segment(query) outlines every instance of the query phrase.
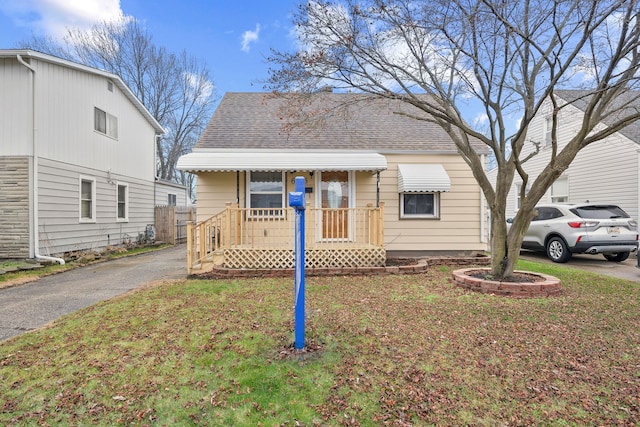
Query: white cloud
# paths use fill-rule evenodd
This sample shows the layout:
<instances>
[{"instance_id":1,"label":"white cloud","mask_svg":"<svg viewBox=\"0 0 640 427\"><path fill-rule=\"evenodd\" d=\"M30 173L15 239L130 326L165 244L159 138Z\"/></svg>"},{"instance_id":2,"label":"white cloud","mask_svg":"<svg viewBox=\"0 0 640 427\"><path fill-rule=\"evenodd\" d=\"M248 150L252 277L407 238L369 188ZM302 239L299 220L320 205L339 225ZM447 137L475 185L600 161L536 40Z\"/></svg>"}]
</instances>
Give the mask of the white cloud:
<instances>
[{"instance_id":1,"label":"white cloud","mask_svg":"<svg viewBox=\"0 0 640 427\"><path fill-rule=\"evenodd\" d=\"M257 24L255 30L253 31L248 30L243 33L242 38L242 45L241 50L245 52L249 52L250 48L250 44L258 41L260 29L261 29L260 24Z\"/></svg>"},{"instance_id":2,"label":"white cloud","mask_svg":"<svg viewBox=\"0 0 640 427\"><path fill-rule=\"evenodd\" d=\"M32 27L35 33L39 33L56 38L60 38L65 35L69 27L87 29L97 22L101 21L118 19L124 17L120 4L120 0L0 0L0 10L12 19L19 26Z\"/></svg>"},{"instance_id":3,"label":"white cloud","mask_svg":"<svg viewBox=\"0 0 640 427\"><path fill-rule=\"evenodd\" d=\"M488 115L485 113L481 113L475 116L474 121L473 121L475 126L478 127L486 125L489 121Z\"/></svg>"}]
</instances>

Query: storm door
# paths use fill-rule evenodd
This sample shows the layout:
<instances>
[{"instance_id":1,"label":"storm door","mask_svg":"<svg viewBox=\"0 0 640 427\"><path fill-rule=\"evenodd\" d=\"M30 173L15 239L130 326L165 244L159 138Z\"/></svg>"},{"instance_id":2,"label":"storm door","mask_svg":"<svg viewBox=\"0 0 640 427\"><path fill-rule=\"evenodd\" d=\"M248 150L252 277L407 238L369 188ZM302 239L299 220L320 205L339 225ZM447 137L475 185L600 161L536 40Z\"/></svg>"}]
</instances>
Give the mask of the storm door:
<instances>
[{"instance_id":1,"label":"storm door","mask_svg":"<svg viewBox=\"0 0 640 427\"><path fill-rule=\"evenodd\" d=\"M320 172L320 192L322 212L321 219L321 235L324 240L348 239L350 235L350 213L349 208L352 202L351 197L351 184L349 172L345 171Z\"/></svg>"}]
</instances>

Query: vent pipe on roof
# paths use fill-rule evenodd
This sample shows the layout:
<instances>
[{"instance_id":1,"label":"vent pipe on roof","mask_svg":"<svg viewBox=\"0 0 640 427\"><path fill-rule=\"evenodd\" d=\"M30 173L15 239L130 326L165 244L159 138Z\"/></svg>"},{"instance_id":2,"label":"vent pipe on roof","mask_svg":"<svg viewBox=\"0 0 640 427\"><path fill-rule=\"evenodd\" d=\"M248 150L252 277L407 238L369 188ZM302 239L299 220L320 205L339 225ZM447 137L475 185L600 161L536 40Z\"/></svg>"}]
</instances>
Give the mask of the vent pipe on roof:
<instances>
[{"instance_id":1,"label":"vent pipe on roof","mask_svg":"<svg viewBox=\"0 0 640 427\"><path fill-rule=\"evenodd\" d=\"M37 260L42 260L58 262L62 266L66 262L61 258L39 255L39 239L38 196L38 168L37 143L36 88L36 71L31 65L24 61L20 54L15 55L19 63L26 67L31 72L32 78L32 142L33 156L32 165L32 176L31 180L32 192L31 218L30 218L32 241L33 248L30 251L30 256Z\"/></svg>"}]
</instances>

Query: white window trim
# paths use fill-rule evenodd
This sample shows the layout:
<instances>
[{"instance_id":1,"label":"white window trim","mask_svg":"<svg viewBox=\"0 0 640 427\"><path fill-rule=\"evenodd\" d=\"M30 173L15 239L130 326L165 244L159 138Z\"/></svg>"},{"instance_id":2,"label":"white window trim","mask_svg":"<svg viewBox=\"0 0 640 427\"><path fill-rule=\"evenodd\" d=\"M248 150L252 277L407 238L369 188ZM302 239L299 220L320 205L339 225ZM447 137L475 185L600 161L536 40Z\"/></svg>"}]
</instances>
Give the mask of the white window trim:
<instances>
[{"instance_id":1,"label":"white window trim","mask_svg":"<svg viewBox=\"0 0 640 427\"><path fill-rule=\"evenodd\" d=\"M128 214L129 210L129 187L128 183L116 182L116 222L129 222L129 218ZM125 207L125 217L119 217L119 187L125 187L125 201L124 199Z\"/></svg>"},{"instance_id":2,"label":"white window trim","mask_svg":"<svg viewBox=\"0 0 640 427\"><path fill-rule=\"evenodd\" d=\"M561 176L552 184L549 190L550 194L550 198L552 203L565 203L569 202L569 180L567 176ZM565 194L554 194L554 188L556 189L559 187L555 184L559 183L560 180L566 182L566 190ZM564 200L558 201L559 198Z\"/></svg>"},{"instance_id":3,"label":"white window trim","mask_svg":"<svg viewBox=\"0 0 640 427\"><path fill-rule=\"evenodd\" d=\"M545 117L544 122L544 145L545 147L551 145L552 139L552 132L553 120L551 115Z\"/></svg>"},{"instance_id":4,"label":"white window trim","mask_svg":"<svg viewBox=\"0 0 640 427\"><path fill-rule=\"evenodd\" d=\"M440 192L411 192L407 193L399 193L400 197L400 219L440 219L440 205L441 201ZM404 214L404 196L413 194L432 194L434 197L434 210L433 214Z\"/></svg>"},{"instance_id":5,"label":"white window trim","mask_svg":"<svg viewBox=\"0 0 640 427\"><path fill-rule=\"evenodd\" d=\"M246 175L246 209L257 209L270 210L267 208L251 208L251 196L252 195L251 188L251 176L252 172L248 171ZM285 196L287 188L286 176L284 171L281 172L282 180L282 186L283 186L281 194L281 208L274 208L277 209L283 209L287 207L286 202ZM262 192L258 194L280 194L277 192Z\"/></svg>"},{"instance_id":6,"label":"white window trim","mask_svg":"<svg viewBox=\"0 0 640 427\"><path fill-rule=\"evenodd\" d=\"M96 223L96 203L97 205L96 196L96 179L93 177L83 176L79 176L79 193L78 191L79 198L79 222L84 223ZM82 196L82 185L83 181L87 181L91 182L91 218L86 218L82 216L82 205L83 201Z\"/></svg>"}]
</instances>

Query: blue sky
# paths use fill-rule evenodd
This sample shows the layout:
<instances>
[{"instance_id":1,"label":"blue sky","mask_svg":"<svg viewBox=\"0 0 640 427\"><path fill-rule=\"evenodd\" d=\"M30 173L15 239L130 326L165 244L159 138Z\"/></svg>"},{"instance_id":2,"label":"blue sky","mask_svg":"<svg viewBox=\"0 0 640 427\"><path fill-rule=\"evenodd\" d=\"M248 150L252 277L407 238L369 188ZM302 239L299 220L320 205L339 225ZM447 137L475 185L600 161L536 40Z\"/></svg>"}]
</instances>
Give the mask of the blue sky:
<instances>
[{"instance_id":1,"label":"blue sky","mask_svg":"<svg viewBox=\"0 0 640 427\"><path fill-rule=\"evenodd\" d=\"M263 91L263 84L259 82L268 76L268 66L264 61L271 48L286 50L294 48L294 40L290 37L291 27L290 14L296 9L297 0L272 0L266 1L232 0L0 0L0 49L14 48L19 41L29 39L31 34L57 36L63 35L67 26L88 28L92 23L121 15L132 16L145 25L156 44L176 53L186 50L190 54L207 62L219 95L232 91Z\"/></svg>"}]
</instances>

